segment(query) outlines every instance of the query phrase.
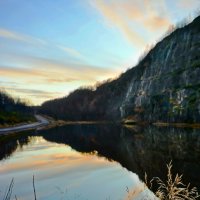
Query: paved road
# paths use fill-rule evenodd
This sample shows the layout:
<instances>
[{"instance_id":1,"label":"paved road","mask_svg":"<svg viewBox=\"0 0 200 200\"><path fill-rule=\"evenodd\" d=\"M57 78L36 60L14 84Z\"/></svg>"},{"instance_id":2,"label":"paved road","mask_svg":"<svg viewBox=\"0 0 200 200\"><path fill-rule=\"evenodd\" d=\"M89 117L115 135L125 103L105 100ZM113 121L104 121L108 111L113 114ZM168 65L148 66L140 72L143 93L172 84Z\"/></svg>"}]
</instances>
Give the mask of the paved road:
<instances>
[{"instance_id":1,"label":"paved road","mask_svg":"<svg viewBox=\"0 0 200 200\"><path fill-rule=\"evenodd\" d=\"M48 123L49 125L49 121L45 118L39 115L35 115L35 116L38 121L38 122L26 124L24 125L20 125L12 127L4 128L0 128L0 134L3 134L11 132L15 132L22 131L30 129L32 129L47 125Z\"/></svg>"}]
</instances>

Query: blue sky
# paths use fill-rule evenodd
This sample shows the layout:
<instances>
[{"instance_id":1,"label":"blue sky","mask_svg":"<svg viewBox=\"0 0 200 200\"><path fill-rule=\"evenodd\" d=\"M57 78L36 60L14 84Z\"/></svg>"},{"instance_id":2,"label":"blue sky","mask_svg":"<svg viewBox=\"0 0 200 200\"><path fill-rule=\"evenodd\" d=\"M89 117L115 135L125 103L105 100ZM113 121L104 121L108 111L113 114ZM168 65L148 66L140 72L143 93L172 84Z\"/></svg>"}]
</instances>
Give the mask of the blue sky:
<instances>
[{"instance_id":1,"label":"blue sky","mask_svg":"<svg viewBox=\"0 0 200 200\"><path fill-rule=\"evenodd\" d=\"M200 6L200 0L57 0L0 0L0 87L15 96L26 100L34 104L39 104L46 100L66 95L71 91L81 86L93 85L98 81L116 77L122 72L136 64L140 55L152 44L159 40L169 27L189 16L191 20Z\"/></svg>"}]
</instances>

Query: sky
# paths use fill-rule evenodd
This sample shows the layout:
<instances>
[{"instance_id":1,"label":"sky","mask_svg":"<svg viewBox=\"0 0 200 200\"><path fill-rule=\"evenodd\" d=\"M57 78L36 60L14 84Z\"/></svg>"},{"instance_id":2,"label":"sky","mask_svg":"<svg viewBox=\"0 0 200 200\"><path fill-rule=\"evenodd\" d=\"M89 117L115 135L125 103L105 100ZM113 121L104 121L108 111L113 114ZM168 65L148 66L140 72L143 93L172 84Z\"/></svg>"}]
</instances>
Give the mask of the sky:
<instances>
[{"instance_id":1,"label":"sky","mask_svg":"<svg viewBox=\"0 0 200 200\"><path fill-rule=\"evenodd\" d=\"M140 57L150 46L154 44L172 27L179 22L186 18L192 19L200 7L200 0L56 0L0 0L0 89L33 105L38 105L47 100L68 95L72 91L80 87L93 85L98 82L112 78L117 78L119 74L136 65Z\"/></svg>"}]
</instances>

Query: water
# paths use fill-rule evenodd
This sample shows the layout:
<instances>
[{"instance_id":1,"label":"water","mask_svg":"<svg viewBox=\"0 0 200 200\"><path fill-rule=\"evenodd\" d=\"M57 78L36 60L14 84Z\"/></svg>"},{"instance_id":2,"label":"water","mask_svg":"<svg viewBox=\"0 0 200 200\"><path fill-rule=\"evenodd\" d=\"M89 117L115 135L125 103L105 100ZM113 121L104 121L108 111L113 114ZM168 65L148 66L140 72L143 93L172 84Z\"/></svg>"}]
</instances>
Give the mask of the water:
<instances>
[{"instance_id":1,"label":"water","mask_svg":"<svg viewBox=\"0 0 200 200\"><path fill-rule=\"evenodd\" d=\"M163 179L166 177L166 165L171 159L173 162L173 173L184 173L184 181L200 188L200 129L158 128L153 126L144 128L140 127L125 127L109 124L111 125L73 125L34 132L36 131L25 133L5 139L0 144L0 199L2 199L3 194L12 177L15 181L13 192L21 200L33 200L32 175L35 174L36 189L39 200L54 200L58 199L103 200L123 200L127 194L126 188L137 190L142 184L139 179L143 180L145 172L148 174L149 179L155 176L158 176Z\"/></svg>"}]
</instances>

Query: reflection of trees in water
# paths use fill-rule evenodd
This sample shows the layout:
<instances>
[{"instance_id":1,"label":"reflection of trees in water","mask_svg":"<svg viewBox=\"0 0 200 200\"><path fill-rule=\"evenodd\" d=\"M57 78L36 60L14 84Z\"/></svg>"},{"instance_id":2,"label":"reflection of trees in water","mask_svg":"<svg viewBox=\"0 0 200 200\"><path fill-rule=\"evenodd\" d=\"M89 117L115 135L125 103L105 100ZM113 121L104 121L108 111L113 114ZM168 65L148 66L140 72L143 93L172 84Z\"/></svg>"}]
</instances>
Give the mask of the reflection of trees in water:
<instances>
[{"instance_id":1,"label":"reflection of trees in water","mask_svg":"<svg viewBox=\"0 0 200 200\"><path fill-rule=\"evenodd\" d=\"M19 149L23 150L23 146L28 144L34 140L34 137L30 137L25 131L24 134L16 135L12 137L13 136L0 136L0 160L5 159L9 157L18 149L21 150ZM28 134L32 134L31 132Z\"/></svg>"},{"instance_id":2,"label":"reflection of trees in water","mask_svg":"<svg viewBox=\"0 0 200 200\"><path fill-rule=\"evenodd\" d=\"M70 145L74 149L81 152L90 152L97 151L99 156L104 156L110 160L114 160L118 162L127 169L136 173L142 178L143 178L146 171L149 177L159 176L162 180L166 173L166 163L173 159L173 173L183 173L185 178L186 183L190 182L194 185L200 187L200 130L169 128L161 128L153 127L133 129L123 127L119 125L111 125L73 125L46 130L45 130L32 134L41 136L48 141ZM20 137L5 144L2 152L2 143L0 150L0 158L8 156L16 150L17 146L26 144L31 141L31 138L26 136L20 136Z\"/></svg>"}]
</instances>

